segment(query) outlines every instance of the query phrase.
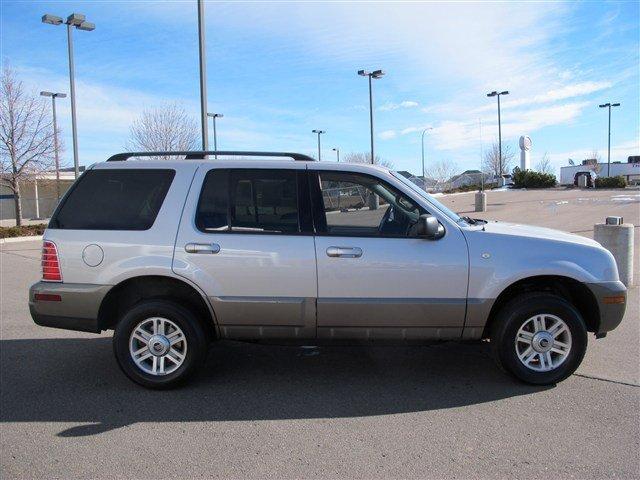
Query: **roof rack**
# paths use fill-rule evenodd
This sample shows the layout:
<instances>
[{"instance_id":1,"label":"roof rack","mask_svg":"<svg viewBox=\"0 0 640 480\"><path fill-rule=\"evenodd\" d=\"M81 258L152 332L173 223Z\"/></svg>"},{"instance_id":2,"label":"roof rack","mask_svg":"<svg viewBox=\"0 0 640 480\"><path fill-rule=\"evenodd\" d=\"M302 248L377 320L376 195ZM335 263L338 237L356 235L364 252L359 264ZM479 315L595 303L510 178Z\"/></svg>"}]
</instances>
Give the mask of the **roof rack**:
<instances>
[{"instance_id":1,"label":"roof rack","mask_svg":"<svg viewBox=\"0 0 640 480\"><path fill-rule=\"evenodd\" d=\"M245 156L284 157L291 158L296 161L315 161L315 159L309 156L303 154L286 152L267 152L245 151L156 151L154 152L126 152L116 154L107 159L107 162L118 161L125 161L132 157L168 156L177 156L184 155L186 160L203 160L207 156Z\"/></svg>"}]
</instances>

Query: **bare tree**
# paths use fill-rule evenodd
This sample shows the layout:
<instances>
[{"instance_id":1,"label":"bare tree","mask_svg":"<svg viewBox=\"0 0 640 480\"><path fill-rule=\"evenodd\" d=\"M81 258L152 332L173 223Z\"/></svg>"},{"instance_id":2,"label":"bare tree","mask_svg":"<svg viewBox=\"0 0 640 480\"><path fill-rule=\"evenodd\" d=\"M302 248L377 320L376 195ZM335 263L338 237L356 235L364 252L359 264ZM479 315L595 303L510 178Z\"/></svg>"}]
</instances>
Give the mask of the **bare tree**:
<instances>
[{"instance_id":1,"label":"bare tree","mask_svg":"<svg viewBox=\"0 0 640 480\"><path fill-rule=\"evenodd\" d=\"M20 184L30 178L34 178L40 173L48 170L52 167L54 152L54 135L50 113L47 102L39 96L25 94L22 82L17 79L15 73L8 65L4 67L0 83L1 94L0 105L0 165L1 171L0 184L10 189L13 193L15 207L16 225L22 226L22 212Z\"/></svg>"},{"instance_id":2,"label":"bare tree","mask_svg":"<svg viewBox=\"0 0 640 480\"><path fill-rule=\"evenodd\" d=\"M196 121L179 104L173 103L154 108L144 110L139 118L135 120L130 128L130 137L126 147L131 150L150 151L169 151L192 150L196 148L199 137L199 131ZM170 156L156 157L169 160Z\"/></svg>"},{"instance_id":3,"label":"bare tree","mask_svg":"<svg viewBox=\"0 0 640 480\"><path fill-rule=\"evenodd\" d=\"M541 173L549 174L553 174L554 173L554 169L547 152L545 152L543 156L536 166L536 170Z\"/></svg>"},{"instance_id":4,"label":"bare tree","mask_svg":"<svg viewBox=\"0 0 640 480\"><path fill-rule=\"evenodd\" d=\"M498 143L494 143L490 149L485 154L483 161L483 172L491 174L498 177L501 173L505 173L510 171L514 161L515 154L511 146L502 144L502 172L500 172L500 149Z\"/></svg>"},{"instance_id":5,"label":"bare tree","mask_svg":"<svg viewBox=\"0 0 640 480\"><path fill-rule=\"evenodd\" d=\"M454 175L457 169L456 164L448 160L443 159L435 162L427 168L426 176L436 181L439 189L446 190L446 186Z\"/></svg>"},{"instance_id":6,"label":"bare tree","mask_svg":"<svg viewBox=\"0 0 640 480\"><path fill-rule=\"evenodd\" d=\"M602 158L600 154L597 149L593 149L589 156L590 161L591 160L596 160L597 163L601 163L602 162Z\"/></svg>"},{"instance_id":7,"label":"bare tree","mask_svg":"<svg viewBox=\"0 0 640 480\"><path fill-rule=\"evenodd\" d=\"M359 152L353 152L344 156L344 162L349 163L354 163L371 164L371 155L369 152L365 153ZM392 162L382 159L377 155L375 155L374 164L377 165L392 169L394 166Z\"/></svg>"},{"instance_id":8,"label":"bare tree","mask_svg":"<svg viewBox=\"0 0 640 480\"><path fill-rule=\"evenodd\" d=\"M590 154L588 159L586 160L594 160L595 162L591 164L592 169L596 174L600 174L600 173L602 169L602 158L597 149L594 149Z\"/></svg>"}]
</instances>

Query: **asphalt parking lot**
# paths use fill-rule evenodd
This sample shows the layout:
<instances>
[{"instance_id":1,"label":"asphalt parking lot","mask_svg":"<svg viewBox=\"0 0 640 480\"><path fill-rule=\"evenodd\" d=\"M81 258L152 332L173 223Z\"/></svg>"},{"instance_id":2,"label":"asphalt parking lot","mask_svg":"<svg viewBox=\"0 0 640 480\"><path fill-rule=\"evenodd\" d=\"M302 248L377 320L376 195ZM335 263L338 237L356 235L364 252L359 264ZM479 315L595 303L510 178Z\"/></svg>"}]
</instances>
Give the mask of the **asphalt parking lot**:
<instances>
[{"instance_id":1,"label":"asphalt parking lot","mask_svg":"<svg viewBox=\"0 0 640 480\"><path fill-rule=\"evenodd\" d=\"M638 287L632 288L623 324L603 340L591 339L587 355L577 374L555 387L534 387L517 383L495 368L485 345L444 344L426 347L331 347L309 352L294 347L274 347L229 343L216 345L210 352L205 371L182 389L165 392L148 391L134 385L121 374L112 355L110 337L36 327L29 317L26 298L28 286L39 278L39 242L1 244L0 399L0 477L5 478L326 478L330 477L363 478L640 478L640 319ZM541 225L592 237L593 224L610 215L623 215L628 222L640 224L640 191L602 191L558 190L489 192L487 213L473 214L473 193L440 198L450 207L467 215ZM639 284L640 234L636 231L634 276Z\"/></svg>"}]
</instances>

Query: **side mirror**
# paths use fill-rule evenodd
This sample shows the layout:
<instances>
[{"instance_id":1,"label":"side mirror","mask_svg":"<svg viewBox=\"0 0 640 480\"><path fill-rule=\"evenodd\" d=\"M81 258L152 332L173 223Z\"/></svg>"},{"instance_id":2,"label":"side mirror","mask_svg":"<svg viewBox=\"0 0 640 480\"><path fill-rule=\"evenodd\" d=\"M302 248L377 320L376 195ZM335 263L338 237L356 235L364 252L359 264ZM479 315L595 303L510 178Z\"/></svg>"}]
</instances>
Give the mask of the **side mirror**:
<instances>
[{"instance_id":1,"label":"side mirror","mask_svg":"<svg viewBox=\"0 0 640 480\"><path fill-rule=\"evenodd\" d=\"M423 214L418 218L417 232L418 236L434 240L441 238L444 234L444 228L437 219L437 218L431 215Z\"/></svg>"}]
</instances>

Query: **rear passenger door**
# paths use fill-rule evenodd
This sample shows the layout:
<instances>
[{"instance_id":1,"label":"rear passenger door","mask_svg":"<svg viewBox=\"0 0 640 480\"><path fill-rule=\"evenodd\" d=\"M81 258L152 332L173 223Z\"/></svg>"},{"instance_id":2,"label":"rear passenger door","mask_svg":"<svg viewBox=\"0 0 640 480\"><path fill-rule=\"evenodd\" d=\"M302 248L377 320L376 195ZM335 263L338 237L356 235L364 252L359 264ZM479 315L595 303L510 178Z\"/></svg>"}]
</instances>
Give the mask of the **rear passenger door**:
<instances>
[{"instance_id":1,"label":"rear passenger door","mask_svg":"<svg viewBox=\"0 0 640 480\"><path fill-rule=\"evenodd\" d=\"M176 273L193 281L203 289L211 302L223 337L240 339L279 338L316 338L315 305L317 285L314 242L305 165L294 164L291 168L220 168L202 169L197 173L182 217L175 249L173 268Z\"/></svg>"}]
</instances>

